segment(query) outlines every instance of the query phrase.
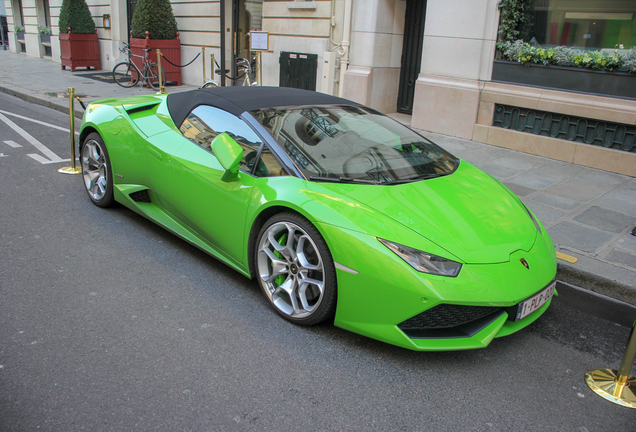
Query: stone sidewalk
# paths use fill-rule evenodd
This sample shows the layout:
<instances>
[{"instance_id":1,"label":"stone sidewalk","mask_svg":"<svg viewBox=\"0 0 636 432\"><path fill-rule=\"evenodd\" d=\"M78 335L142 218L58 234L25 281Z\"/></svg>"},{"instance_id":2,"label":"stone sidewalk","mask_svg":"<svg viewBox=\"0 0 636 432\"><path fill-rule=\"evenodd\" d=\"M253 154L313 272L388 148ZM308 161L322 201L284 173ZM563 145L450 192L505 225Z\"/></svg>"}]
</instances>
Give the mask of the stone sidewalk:
<instances>
[{"instance_id":1,"label":"stone sidewalk","mask_svg":"<svg viewBox=\"0 0 636 432\"><path fill-rule=\"evenodd\" d=\"M629 233L636 225L636 179L629 177L457 138L424 132L433 141L459 157L475 165L500 180L522 199L547 228L559 252L578 259L573 263L559 259L558 279L636 305L636 237ZM86 103L102 98L155 93L150 89L126 88L88 78L94 71L63 72L59 64L48 60L32 58L0 50L0 91L68 113L67 89L72 86ZM184 85L180 87L168 87L167 92L186 91L197 87ZM408 122L409 118L397 115L398 120ZM82 110L77 103L77 117L81 116ZM109 75L111 71L104 71L103 75Z\"/></svg>"}]
</instances>

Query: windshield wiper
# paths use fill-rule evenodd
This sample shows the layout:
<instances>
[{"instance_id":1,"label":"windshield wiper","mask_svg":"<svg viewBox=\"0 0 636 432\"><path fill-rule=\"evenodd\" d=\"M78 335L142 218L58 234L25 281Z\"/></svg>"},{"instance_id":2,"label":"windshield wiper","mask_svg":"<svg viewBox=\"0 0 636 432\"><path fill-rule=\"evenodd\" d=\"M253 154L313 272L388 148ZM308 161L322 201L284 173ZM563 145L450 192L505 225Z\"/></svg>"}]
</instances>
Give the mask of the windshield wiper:
<instances>
[{"instance_id":1,"label":"windshield wiper","mask_svg":"<svg viewBox=\"0 0 636 432\"><path fill-rule=\"evenodd\" d=\"M432 174L421 174L413 176L403 179L397 179L389 182L383 183L386 184L390 184L388 185L395 184L400 184L412 182L416 180L425 180L439 177L447 175L449 173L436 173Z\"/></svg>"},{"instance_id":2,"label":"windshield wiper","mask_svg":"<svg viewBox=\"0 0 636 432\"><path fill-rule=\"evenodd\" d=\"M357 179L346 177L342 177L336 178L332 177L310 176L309 179L311 181L322 182L345 183L349 183L372 184L379 184L379 181L361 179Z\"/></svg>"}]
</instances>

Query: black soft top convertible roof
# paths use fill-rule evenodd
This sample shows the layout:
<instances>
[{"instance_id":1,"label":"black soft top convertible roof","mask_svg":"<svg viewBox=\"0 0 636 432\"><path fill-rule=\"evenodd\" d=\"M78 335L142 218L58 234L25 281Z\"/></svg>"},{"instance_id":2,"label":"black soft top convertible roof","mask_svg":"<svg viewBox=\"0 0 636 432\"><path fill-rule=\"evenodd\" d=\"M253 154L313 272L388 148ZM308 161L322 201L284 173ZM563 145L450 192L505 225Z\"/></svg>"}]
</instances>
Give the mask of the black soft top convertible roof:
<instances>
[{"instance_id":1,"label":"black soft top convertible roof","mask_svg":"<svg viewBox=\"0 0 636 432\"><path fill-rule=\"evenodd\" d=\"M175 125L180 126L189 113L196 107L200 105L208 105L220 108L239 117L245 111L274 107L308 106L319 105L360 105L348 100L322 93L292 88L280 87L241 86L239 87L223 87L209 88L169 94L167 98L168 108Z\"/></svg>"}]
</instances>

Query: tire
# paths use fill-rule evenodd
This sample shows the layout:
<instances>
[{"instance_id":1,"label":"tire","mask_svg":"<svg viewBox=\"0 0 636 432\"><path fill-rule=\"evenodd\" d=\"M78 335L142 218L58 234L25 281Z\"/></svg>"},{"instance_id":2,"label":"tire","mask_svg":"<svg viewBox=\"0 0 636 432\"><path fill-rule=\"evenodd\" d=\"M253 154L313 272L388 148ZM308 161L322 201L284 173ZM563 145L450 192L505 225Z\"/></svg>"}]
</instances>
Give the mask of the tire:
<instances>
[{"instance_id":1,"label":"tire","mask_svg":"<svg viewBox=\"0 0 636 432\"><path fill-rule=\"evenodd\" d=\"M157 65L155 64L148 69L147 68L149 80L148 81L151 87L155 90L160 90L159 79L157 72ZM166 76L163 67L161 69L163 87L166 85Z\"/></svg>"},{"instance_id":2,"label":"tire","mask_svg":"<svg viewBox=\"0 0 636 432\"><path fill-rule=\"evenodd\" d=\"M134 86L138 83L139 77L139 72L135 66L131 63L127 62L121 62L114 67L112 72L113 78L117 84L125 88L129 88Z\"/></svg>"},{"instance_id":3,"label":"tire","mask_svg":"<svg viewBox=\"0 0 636 432\"><path fill-rule=\"evenodd\" d=\"M80 160L84 185L89 197L94 204L100 207L109 207L114 204L112 171L109 156L104 143L101 137L98 133L93 132L87 136L82 145L80 153Z\"/></svg>"},{"instance_id":4,"label":"tire","mask_svg":"<svg viewBox=\"0 0 636 432\"><path fill-rule=\"evenodd\" d=\"M337 284L334 263L326 243L316 228L305 217L292 213L280 213L269 219L262 228L258 236L254 253L254 260L258 282L270 304L278 314L294 324L306 326L315 325L333 318L335 314L337 298Z\"/></svg>"},{"instance_id":5,"label":"tire","mask_svg":"<svg viewBox=\"0 0 636 432\"><path fill-rule=\"evenodd\" d=\"M210 88L219 87L219 86L216 82L212 81L209 81L207 82L200 87L203 88Z\"/></svg>"}]
</instances>

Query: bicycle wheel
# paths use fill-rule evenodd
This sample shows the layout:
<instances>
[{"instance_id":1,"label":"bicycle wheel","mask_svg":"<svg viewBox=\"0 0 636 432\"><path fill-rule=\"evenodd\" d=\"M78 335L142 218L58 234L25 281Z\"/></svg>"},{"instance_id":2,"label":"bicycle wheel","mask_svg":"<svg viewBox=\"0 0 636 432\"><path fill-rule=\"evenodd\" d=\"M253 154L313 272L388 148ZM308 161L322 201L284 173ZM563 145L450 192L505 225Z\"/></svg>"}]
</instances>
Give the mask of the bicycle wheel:
<instances>
[{"instance_id":1,"label":"bicycle wheel","mask_svg":"<svg viewBox=\"0 0 636 432\"><path fill-rule=\"evenodd\" d=\"M157 63L152 63L149 68L145 69L144 77L150 85L154 90L160 90L159 77L157 71ZM162 78L162 82L165 87L166 84L166 76L163 67L161 69Z\"/></svg>"},{"instance_id":2,"label":"bicycle wheel","mask_svg":"<svg viewBox=\"0 0 636 432\"><path fill-rule=\"evenodd\" d=\"M112 72L113 78L117 84L125 88L130 88L137 84L140 74L138 70L135 65L129 62L121 62L114 67Z\"/></svg>"},{"instance_id":3,"label":"bicycle wheel","mask_svg":"<svg viewBox=\"0 0 636 432\"><path fill-rule=\"evenodd\" d=\"M219 87L219 85L217 82L213 81L207 81L206 83L201 86L201 88L208 88Z\"/></svg>"}]
</instances>

